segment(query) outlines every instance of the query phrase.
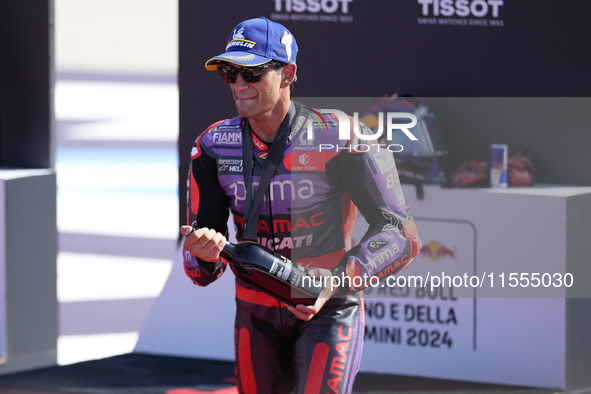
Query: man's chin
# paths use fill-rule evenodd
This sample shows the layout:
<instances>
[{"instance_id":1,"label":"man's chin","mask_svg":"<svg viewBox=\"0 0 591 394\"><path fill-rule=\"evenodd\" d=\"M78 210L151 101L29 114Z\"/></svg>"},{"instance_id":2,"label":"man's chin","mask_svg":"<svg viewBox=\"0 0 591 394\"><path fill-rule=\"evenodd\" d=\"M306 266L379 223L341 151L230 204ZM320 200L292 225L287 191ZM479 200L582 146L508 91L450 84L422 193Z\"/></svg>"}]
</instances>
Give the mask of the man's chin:
<instances>
[{"instance_id":1,"label":"man's chin","mask_svg":"<svg viewBox=\"0 0 591 394\"><path fill-rule=\"evenodd\" d=\"M253 106L247 103L242 100L238 101L237 99L236 103L236 107L238 114L242 117L247 118L253 115Z\"/></svg>"}]
</instances>

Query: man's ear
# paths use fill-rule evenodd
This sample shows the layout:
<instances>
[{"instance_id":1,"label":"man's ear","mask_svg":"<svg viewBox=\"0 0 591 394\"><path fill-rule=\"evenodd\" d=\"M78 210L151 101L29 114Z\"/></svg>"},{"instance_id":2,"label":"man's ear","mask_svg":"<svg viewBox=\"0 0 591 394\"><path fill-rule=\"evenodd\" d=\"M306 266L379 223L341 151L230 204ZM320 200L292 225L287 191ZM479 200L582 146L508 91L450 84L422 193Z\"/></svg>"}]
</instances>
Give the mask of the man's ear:
<instances>
[{"instance_id":1,"label":"man's ear","mask_svg":"<svg viewBox=\"0 0 591 394\"><path fill-rule=\"evenodd\" d=\"M282 88L287 87L294 81L296 74L297 69L297 65L294 63L290 63L286 65L281 69L282 74L282 78L281 85Z\"/></svg>"}]
</instances>

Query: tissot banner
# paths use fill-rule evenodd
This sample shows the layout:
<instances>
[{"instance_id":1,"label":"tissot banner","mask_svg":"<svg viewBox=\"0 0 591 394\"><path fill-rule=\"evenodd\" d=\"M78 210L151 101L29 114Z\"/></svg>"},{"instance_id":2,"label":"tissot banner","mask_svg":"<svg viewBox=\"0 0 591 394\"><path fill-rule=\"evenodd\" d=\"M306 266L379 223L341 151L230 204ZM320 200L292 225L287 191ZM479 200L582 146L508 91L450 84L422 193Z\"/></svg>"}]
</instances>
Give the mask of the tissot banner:
<instances>
[{"instance_id":1,"label":"tissot banner","mask_svg":"<svg viewBox=\"0 0 591 394\"><path fill-rule=\"evenodd\" d=\"M182 213L185 198L184 187L188 166L187 159L196 136L217 120L234 117L235 109L229 87L222 83L216 72L204 70L206 60L223 52L228 38L237 24L246 19L263 16L284 24L293 34L298 44L298 80L293 93L295 97L378 97L392 93L429 97L591 97L591 80L588 76L591 62L587 37L591 36L591 25L586 21L591 13L591 2L572 0L563 1L515 0L259 0L233 3L230 8L225 2L204 2L179 0L179 15L180 169L179 178ZM537 174L539 182L581 184L591 184L591 173L571 170L590 166L589 156L576 153L563 156L559 164ZM536 147L535 155L550 155L554 148L555 134L541 134L532 128L519 128L512 133L530 135L530 140L544 146ZM454 140L453 155L460 161L471 159L478 139L487 135L476 130L471 131L469 140ZM571 127L560 127L564 141L577 141L575 148L591 144L591 134L578 131ZM536 124L536 114L523 113Z\"/></svg>"}]
</instances>

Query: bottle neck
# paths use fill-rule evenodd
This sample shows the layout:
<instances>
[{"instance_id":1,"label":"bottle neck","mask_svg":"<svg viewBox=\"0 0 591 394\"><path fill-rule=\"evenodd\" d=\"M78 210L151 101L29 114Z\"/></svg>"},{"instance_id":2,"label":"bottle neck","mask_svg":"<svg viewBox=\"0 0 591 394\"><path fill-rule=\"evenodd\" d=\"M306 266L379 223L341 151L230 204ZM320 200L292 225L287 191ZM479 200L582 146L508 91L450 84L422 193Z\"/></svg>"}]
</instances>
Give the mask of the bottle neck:
<instances>
[{"instance_id":1,"label":"bottle neck","mask_svg":"<svg viewBox=\"0 0 591 394\"><path fill-rule=\"evenodd\" d=\"M229 242L227 242L224 247L223 249L220 253L221 257L225 258L227 260L233 260L238 248L238 246Z\"/></svg>"}]
</instances>

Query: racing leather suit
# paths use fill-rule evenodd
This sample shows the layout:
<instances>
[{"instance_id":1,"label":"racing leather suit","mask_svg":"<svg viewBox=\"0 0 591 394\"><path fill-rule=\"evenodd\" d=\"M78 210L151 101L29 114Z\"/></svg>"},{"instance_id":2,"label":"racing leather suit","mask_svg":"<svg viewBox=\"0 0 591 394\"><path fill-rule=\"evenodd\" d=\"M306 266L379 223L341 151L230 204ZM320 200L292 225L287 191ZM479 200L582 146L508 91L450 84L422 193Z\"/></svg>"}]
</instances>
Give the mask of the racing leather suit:
<instances>
[{"instance_id":1,"label":"racing leather suit","mask_svg":"<svg viewBox=\"0 0 591 394\"><path fill-rule=\"evenodd\" d=\"M403 196L392 153L386 149L368 145L354 136L348 140L339 139L339 125L329 116L325 116L310 108L297 106L292 102L290 109L291 127L283 158L259 207L258 242L307 268L320 267L332 270L335 275L346 273L352 278L390 275L399 271L409 264L418 253L417 247L408 239L418 239L415 225ZM284 304L253 285L236 278L236 299L237 307L235 329L236 375L239 391L247 393L277 393L290 392L297 386L297 392L350 393L360 362L364 331L363 301L360 290L365 285L350 280L341 289L340 295L329 299L320 312L308 322L300 320L285 308ZM232 214L238 242L243 235L245 190L242 142L244 138L253 138L253 185L255 190L269 147L254 135L244 136L245 119L237 117L215 123L198 137L191 153L192 160L188 178L187 222L196 227L208 227L227 235L228 214ZM227 267L223 259L216 263L201 262L184 250L184 265L187 276L197 285L205 286L217 279ZM356 246L351 247L351 236L358 208L370 226Z\"/></svg>"}]
</instances>

